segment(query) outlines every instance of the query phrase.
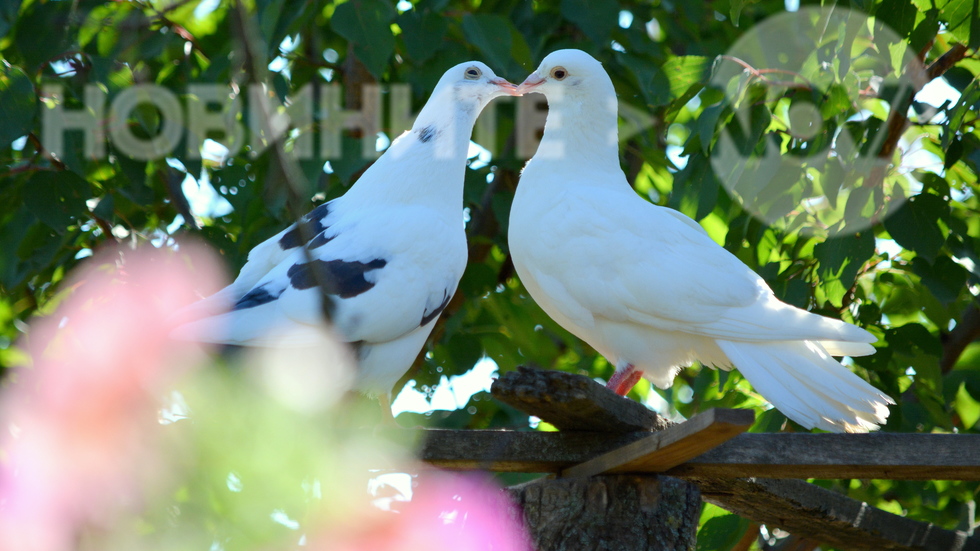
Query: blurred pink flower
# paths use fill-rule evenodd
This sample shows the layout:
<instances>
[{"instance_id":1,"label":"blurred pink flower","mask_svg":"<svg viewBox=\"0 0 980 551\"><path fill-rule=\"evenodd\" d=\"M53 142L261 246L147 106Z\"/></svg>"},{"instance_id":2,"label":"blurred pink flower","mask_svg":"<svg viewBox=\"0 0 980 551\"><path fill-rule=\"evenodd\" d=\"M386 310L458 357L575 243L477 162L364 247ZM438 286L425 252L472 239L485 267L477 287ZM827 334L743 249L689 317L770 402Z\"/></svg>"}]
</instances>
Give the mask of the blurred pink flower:
<instances>
[{"instance_id":1,"label":"blurred pink flower","mask_svg":"<svg viewBox=\"0 0 980 551\"><path fill-rule=\"evenodd\" d=\"M357 533L345 537L337 535L343 530L334 529L310 541L309 550L314 551L530 551L531 545L521 526L519 512L500 487L483 477L473 474L464 475L430 471L418 477L411 501L405 503L394 512L372 511L372 518L358 528Z\"/></svg>"},{"instance_id":2,"label":"blurred pink flower","mask_svg":"<svg viewBox=\"0 0 980 551\"><path fill-rule=\"evenodd\" d=\"M197 248L182 246L180 252L150 249L104 251L83 263L80 272L63 286L68 296L52 315L35 319L25 342L33 367L15 371L0 400L0 548L24 551L66 551L75 548L80 532L86 527L104 527L121 509L140 505L140 487L162 464L151 449L159 428L156 417L164 387L190 365L195 346L171 341L167 334L183 320L173 312L196 299L195 288L209 293L220 286L217 264Z\"/></svg>"}]
</instances>

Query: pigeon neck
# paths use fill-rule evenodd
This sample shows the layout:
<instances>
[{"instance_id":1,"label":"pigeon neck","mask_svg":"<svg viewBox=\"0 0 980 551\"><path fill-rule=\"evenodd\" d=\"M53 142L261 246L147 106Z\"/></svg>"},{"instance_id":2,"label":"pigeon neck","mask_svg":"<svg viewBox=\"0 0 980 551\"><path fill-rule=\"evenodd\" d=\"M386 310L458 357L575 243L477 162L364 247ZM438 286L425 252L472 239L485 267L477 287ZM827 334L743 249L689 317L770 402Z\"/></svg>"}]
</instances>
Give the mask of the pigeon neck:
<instances>
[{"instance_id":1,"label":"pigeon neck","mask_svg":"<svg viewBox=\"0 0 980 551\"><path fill-rule=\"evenodd\" d=\"M373 174L384 174L381 178L367 178L367 172L348 194L376 203L426 204L438 208L459 211L463 203L463 187L470 136L478 110L467 110L460 102L443 102L434 96L418 115L411 131L399 137L376 163L369 169ZM435 108L434 104L442 104Z\"/></svg>"},{"instance_id":2,"label":"pigeon neck","mask_svg":"<svg viewBox=\"0 0 980 551\"><path fill-rule=\"evenodd\" d=\"M593 166L611 169L619 169L619 159L616 97L610 82L608 91L603 90L583 97L549 97L549 111L542 140L536 155L585 162Z\"/></svg>"},{"instance_id":3,"label":"pigeon neck","mask_svg":"<svg viewBox=\"0 0 980 551\"><path fill-rule=\"evenodd\" d=\"M450 101L443 102L430 100L417 117L411 131L413 137L418 143L422 156L448 161L465 163L469 149L470 137L478 113L477 106L462 102Z\"/></svg>"}]
</instances>

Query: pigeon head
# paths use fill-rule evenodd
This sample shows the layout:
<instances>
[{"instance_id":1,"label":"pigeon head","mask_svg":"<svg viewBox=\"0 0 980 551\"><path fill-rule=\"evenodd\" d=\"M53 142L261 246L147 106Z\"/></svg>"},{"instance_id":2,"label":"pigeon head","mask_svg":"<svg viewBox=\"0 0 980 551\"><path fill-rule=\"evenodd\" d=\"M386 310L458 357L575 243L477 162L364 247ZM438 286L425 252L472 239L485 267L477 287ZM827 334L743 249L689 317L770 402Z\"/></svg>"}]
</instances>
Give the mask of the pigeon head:
<instances>
[{"instance_id":1,"label":"pigeon head","mask_svg":"<svg viewBox=\"0 0 980 551\"><path fill-rule=\"evenodd\" d=\"M567 49L553 52L544 58L539 66L517 89L519 94L538 93L546 95L550 101L565 99L580 101L589 97L599 97L603 94L615 95L611 81L599 61L581 50Z\"/></svg>"},{"instance_id":2,"label":"pigeon head","mask_svg":"<svg viewBox=\"0 0 980 551\"><path fill-rule=\"evenodd\" d=\"M472 129L478 115L491 100L499 96L510 95L517 95L516 86L504 79L496 76L488 66L478 61L470 61L456 65L445 72L436 85L428 101L415 120L412 131L421 143L432 144L439 155L446 158L454 158L459 154L465 154Z\"/></svg>"},{"instance_id":3,"label":"pigeon head","mask_svg":"<svg viewBox=\"0 0 980 551\"><path fill-rule=\"evenodd\" d=\"M433 92L433 97L446 97L460 108L466 111L474 110L477 114L493 99L499 96L510 95L517 95L516 86L508 81L499 77L484 63L477 61L470 61L456 65L445 72L438 82Z\"/></svg>"},{"instance_id":4,"label":"pigeon head","mask_svg":"<svg viewBox=\"0 0 980 551\"><path fill-rule=\"evenodd\" d=\"M543 159L576 159L576 164L564 164L565 168L579 165L579 161L618 167L617 100L615 90L601 63L585 52L573 49L553 51L543 59L539 66L517 89L518 93L539 93L546 96L549 112L543 137L535 157Z\"/></svg>"}]
</instances>

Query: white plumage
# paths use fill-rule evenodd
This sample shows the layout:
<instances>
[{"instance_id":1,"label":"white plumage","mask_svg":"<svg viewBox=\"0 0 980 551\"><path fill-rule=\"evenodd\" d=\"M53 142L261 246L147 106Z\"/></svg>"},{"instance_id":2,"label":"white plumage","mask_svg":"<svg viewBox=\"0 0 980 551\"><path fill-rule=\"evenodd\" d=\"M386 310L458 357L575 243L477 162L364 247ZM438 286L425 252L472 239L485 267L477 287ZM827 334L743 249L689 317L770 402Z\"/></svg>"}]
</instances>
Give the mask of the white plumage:
<instances>
[{"instance_id":1,"label":"white plumage","mask_svg":"<svg viewBox=\"0 0 980 551\"><path fill-rule=\"evenodd\" d=\"M467 263L467 250L462 216L463 184L471 130L480 111L495 97L514 93L514 85L497 77L484 63L468 62L453 67L443 75L413 125L357 181L345 195L320 206L304 217L315 238L305 244L296 223L254 248L236 280L220 292L190 307L201 319L178 328L174 337L205 342L250 345L311 345L322 319L321 294L312 270L324 274L334 304L333 324L344 340L356 344L359 360L355 388L374 394L387 394L411 365L454 292ZM304 254L304 245L309 248L313 263Z\"/></svg>"},{"instance_id":2,"label":"white plumage","mask_svg":"<svg viewBox=\"0 0 980 551\"><path fill-rule=\"evenodd\" d=\"M517 90L546 94L549 112L543 139L536 154L523 171L510 215L509 244L516 271L533 298L561 325L584 340L617 366L609 386L624 395L641 374L661 388L669 387L680 368L696 362L723 369L735 367L779 410L803 426L835 431L868 431L885 421L892 400L834 360L831 355L861 356L874 353L874 336L857 326L813 314L778 301L766 283L733 255L715 243L695 221L676 211L654 205L637 196L620 168L618 154L616 96L611 81L598 62L580 50L563 50L551 53Z\"/></svg>"}]
</instances>

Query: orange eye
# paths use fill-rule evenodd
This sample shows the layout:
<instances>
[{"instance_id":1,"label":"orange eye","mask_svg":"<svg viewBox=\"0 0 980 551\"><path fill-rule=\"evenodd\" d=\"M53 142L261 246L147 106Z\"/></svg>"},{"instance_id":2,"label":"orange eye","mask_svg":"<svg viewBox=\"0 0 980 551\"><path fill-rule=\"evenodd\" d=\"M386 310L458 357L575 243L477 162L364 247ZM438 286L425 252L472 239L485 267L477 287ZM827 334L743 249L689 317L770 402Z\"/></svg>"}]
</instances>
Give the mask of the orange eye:
<instances>
[{"instance_id":1,"label":"orange eye","mask_svg":"<svg viewBox=\"0 0 980 551\"><path fill-rule=\"evenodd\" d=\"M554 79L561 81L566 78L568 74L564 67L559 67L553 68L550 74Z\"/></svg>"}]
</instances>

